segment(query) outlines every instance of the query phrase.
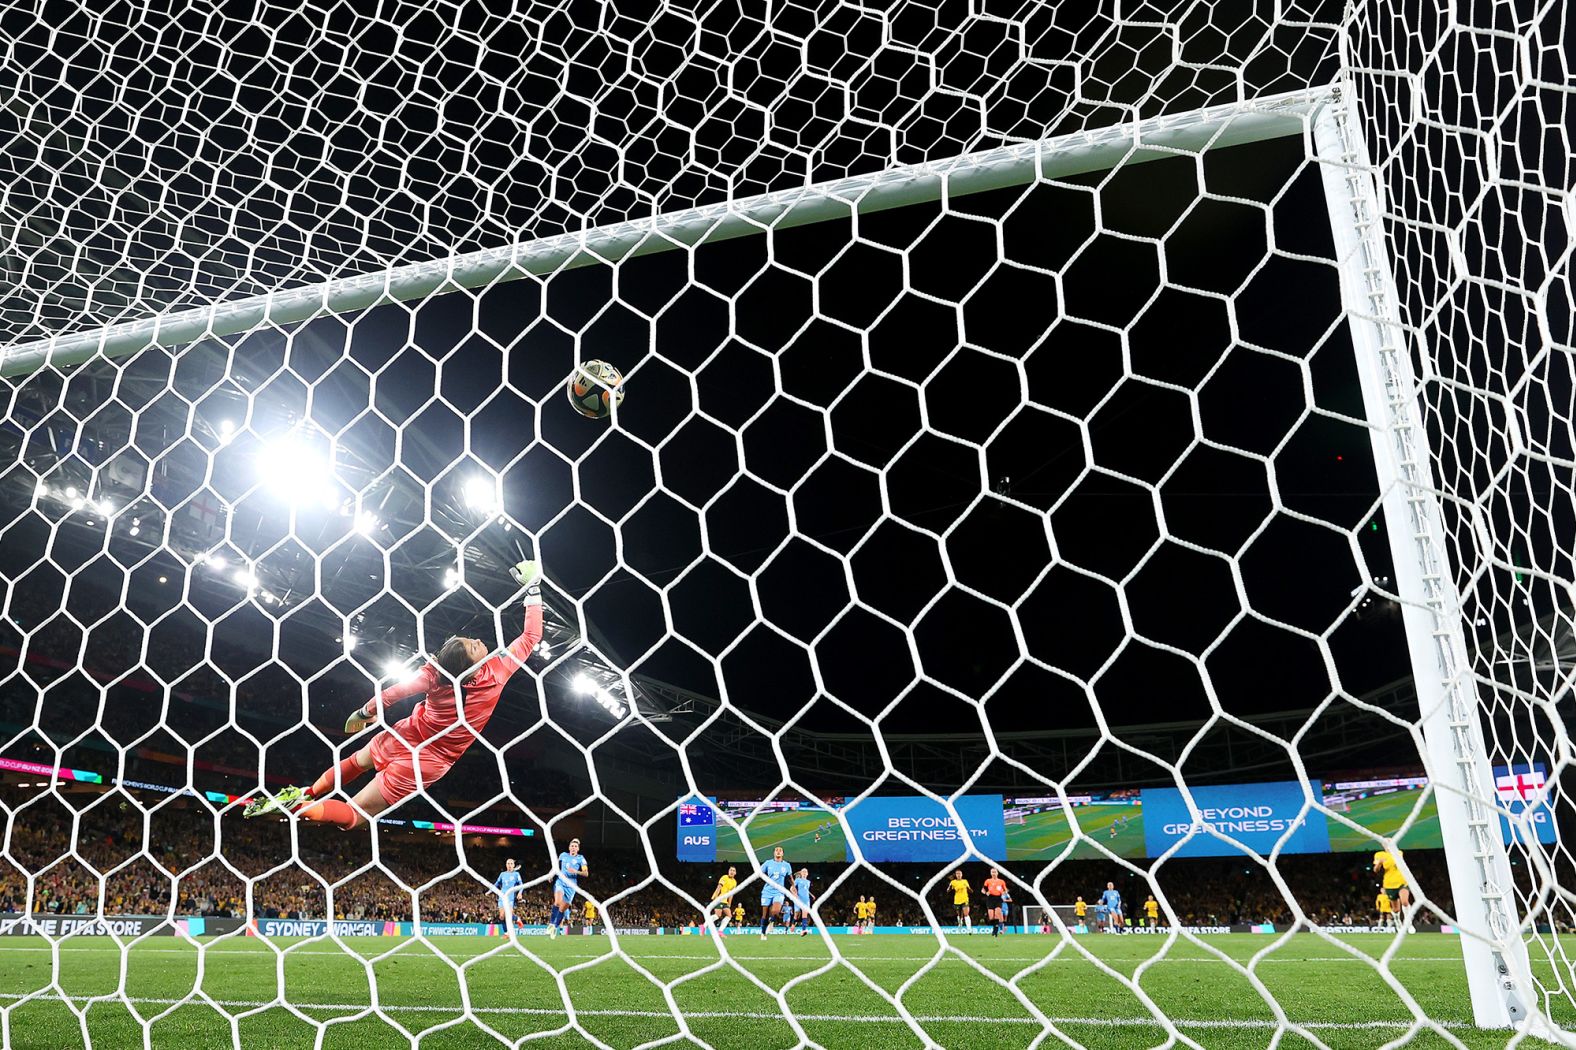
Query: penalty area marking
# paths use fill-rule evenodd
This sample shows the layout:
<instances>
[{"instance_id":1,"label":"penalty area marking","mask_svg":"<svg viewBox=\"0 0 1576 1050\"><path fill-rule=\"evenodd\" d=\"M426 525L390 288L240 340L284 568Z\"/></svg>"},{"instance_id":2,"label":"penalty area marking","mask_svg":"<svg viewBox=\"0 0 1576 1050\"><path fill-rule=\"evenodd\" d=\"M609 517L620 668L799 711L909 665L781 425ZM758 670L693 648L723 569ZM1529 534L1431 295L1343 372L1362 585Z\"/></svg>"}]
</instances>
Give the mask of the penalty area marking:
<instances>
[{"instance_id":1,"label":"penalty area marking","mask_svg":"<svg viewBox=\"0 0 1576 1050\"><path fill-rule=\"evenodd\" d=\"M71 1006L128 1005L219 1007L247 1010L291 1007L300 1011L388 1013L426 1013L568 1017L566 1009L539 1007L473 1007L469 1009L437 1005L385 1005L375 1008L367 1004L319 1003L287 1003L280 1000L265 1001L114 996L68 997L54 992L36 995L0 994L0 1001L63 1002ZM1402 1021L1398 1020L1294 1022L1285 1026L1267 1019L1171 1019L1169 1024L1177 1028L1272 1030L1276 1029L1347 1030L1379 1028L1401 1030L1432 1028L1463 1029L1471 1026L1462 1021ZM1047 1017L1050 1025L1069 1027L1166 1028L1168 1023L1153 1017ZM1000 1017L953 1015L912 1015L913 1021L921 1025L960 1023L1045 1027L1033 1017ZM794 1014L800 1023L906 1024L906 1018L895 1015L824 1014ZM781 1012L681 1010L685 1020L787 1020ZM673 1013L662 1011L609 1009L575 1010L575 1016L674 1020Z\"/></svg>"}]
</instances>

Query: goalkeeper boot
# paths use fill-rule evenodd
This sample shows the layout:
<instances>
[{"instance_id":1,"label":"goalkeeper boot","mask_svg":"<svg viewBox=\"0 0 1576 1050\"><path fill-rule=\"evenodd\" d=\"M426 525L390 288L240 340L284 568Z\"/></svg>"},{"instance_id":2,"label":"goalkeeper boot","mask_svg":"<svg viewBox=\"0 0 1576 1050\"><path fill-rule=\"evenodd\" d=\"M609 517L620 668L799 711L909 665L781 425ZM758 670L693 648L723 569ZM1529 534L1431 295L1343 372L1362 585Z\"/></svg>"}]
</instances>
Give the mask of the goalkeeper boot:
<instances>
[{"instance_id":1,"label":"goalkeeper boot","mask_svg":"<svg viewBox=\"0 0 1576 1050\"><path fill-rule=\"evenodd\" d=\"M310 799L306 789L296 786L290 786L273 795L253 799L244 809L243 818L251 818L274 812L293 809Z\"/></svg>"}]
</instances>

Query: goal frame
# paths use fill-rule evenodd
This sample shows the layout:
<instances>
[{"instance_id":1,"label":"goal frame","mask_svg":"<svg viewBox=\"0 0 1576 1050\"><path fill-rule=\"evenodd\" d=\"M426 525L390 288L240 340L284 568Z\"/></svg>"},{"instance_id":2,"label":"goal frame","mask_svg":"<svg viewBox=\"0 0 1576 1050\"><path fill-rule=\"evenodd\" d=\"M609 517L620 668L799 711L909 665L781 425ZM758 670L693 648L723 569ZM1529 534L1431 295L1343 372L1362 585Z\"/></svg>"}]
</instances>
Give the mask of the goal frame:
<instances>
[{"instance_id":1,"label":"goal frame","mask_svg":"<svg viewBox=\"0 0 1576 1050\"><path fill-rule=\"evenodd\" d=\"M1343 312L1348 320L1371 445L1416 694L1431 790L1434 794L1475 1021L1482 1028L1527 1027L1572 1046L1571 1040L1530 1006L1530 961L1516 911L1508 852L1501 836L1492 769L1480 723L1481 705L1467 647L1454 569L1446 543L1439 492L1433 477L1429 435L1422 421L1421 398L1382 227L1383 190L1369 155L1354 94L1348 85L1338 85L1312 120L1313 155L1319 163L1334 240Z\"/></svg>"},{"instance_id":2,"label":"goal frame","mask_svg":"<svg viewBox=\"0 0 1576 1050\"><path fill-rule=\"evenodd\" d=\"M1352 338L1421 715L1420 722L1453 891L1475 1022L1486 1029L1520 1026L1576 1046L1538 1011L1496 808L1492 769L1479 720L1481 708L1470 663L1419 395L1380 221L1384 203L1350 84L1336 84L1179 113L715 204L189 309L176 310L8 347L0 352L0 375L17 376L160 348L174 353L194 343L511 281L809 224L840 219L1174 156L1296 135L1308 139L1308 154L1320 167L1334 240L1342 304ZM1043 909L1026 904L1023 920Z\"/></svg>"}]
</instances>

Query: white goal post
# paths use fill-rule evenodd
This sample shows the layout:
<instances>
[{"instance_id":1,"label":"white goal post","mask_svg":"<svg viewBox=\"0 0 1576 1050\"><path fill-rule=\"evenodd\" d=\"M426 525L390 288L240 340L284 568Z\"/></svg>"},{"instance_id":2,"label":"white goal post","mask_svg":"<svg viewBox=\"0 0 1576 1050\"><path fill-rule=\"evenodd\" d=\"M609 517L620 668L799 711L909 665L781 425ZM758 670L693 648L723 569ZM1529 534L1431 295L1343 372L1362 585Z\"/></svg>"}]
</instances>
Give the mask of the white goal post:
<instances>
[{"instance_id":1,"label":"white goal post","mask_svg":"<svg viewBox=\"0 0 1576 1050\"><path fill-rule=\"evenodd\" d=\"M1493 770L1479 722L1482 711L1470 665L1450 558L1446 549L1426 427L1421 424L1419 398L1380 220L1382 209L1359 118L1349 90L1332 98L1312 124L1336 243L1342 295L1350 325L1394 565L1420 711L1420 723L1436 797L1476 1022L1486 1028L1514 1027L1530 1021L1530 964L1514 899L1509 859L1501 834ZM1539 1032L1553 1028L1540 1019Z\"/></svg>"}]
</instances>

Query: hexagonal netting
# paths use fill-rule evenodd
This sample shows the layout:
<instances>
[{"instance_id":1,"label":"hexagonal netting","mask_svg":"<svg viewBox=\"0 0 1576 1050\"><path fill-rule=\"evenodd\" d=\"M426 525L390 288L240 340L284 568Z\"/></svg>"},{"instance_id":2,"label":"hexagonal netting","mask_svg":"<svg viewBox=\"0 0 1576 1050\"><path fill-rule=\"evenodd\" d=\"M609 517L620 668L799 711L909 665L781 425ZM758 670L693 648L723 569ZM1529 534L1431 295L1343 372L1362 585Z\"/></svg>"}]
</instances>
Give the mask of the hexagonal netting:
<instances>
[{"instance_id":1,"label":"hexagonal netting","mask_svg":"<svg viewBox=\"0 0 1576 1050\"><path fill-rule=\"evenodd\" d=\"M70 3L0 12L0 65L15 85L0 117L4 421L0 443L0 935L0 1041L8 1045L1055 1045L1572 1045L1567 771L1576 525L1568 15L1561 4L1125 3L425 3L145 7ZM584 362L612 364L624 395L592 419L564 391Z\"/></svg>"}]
</instances>

